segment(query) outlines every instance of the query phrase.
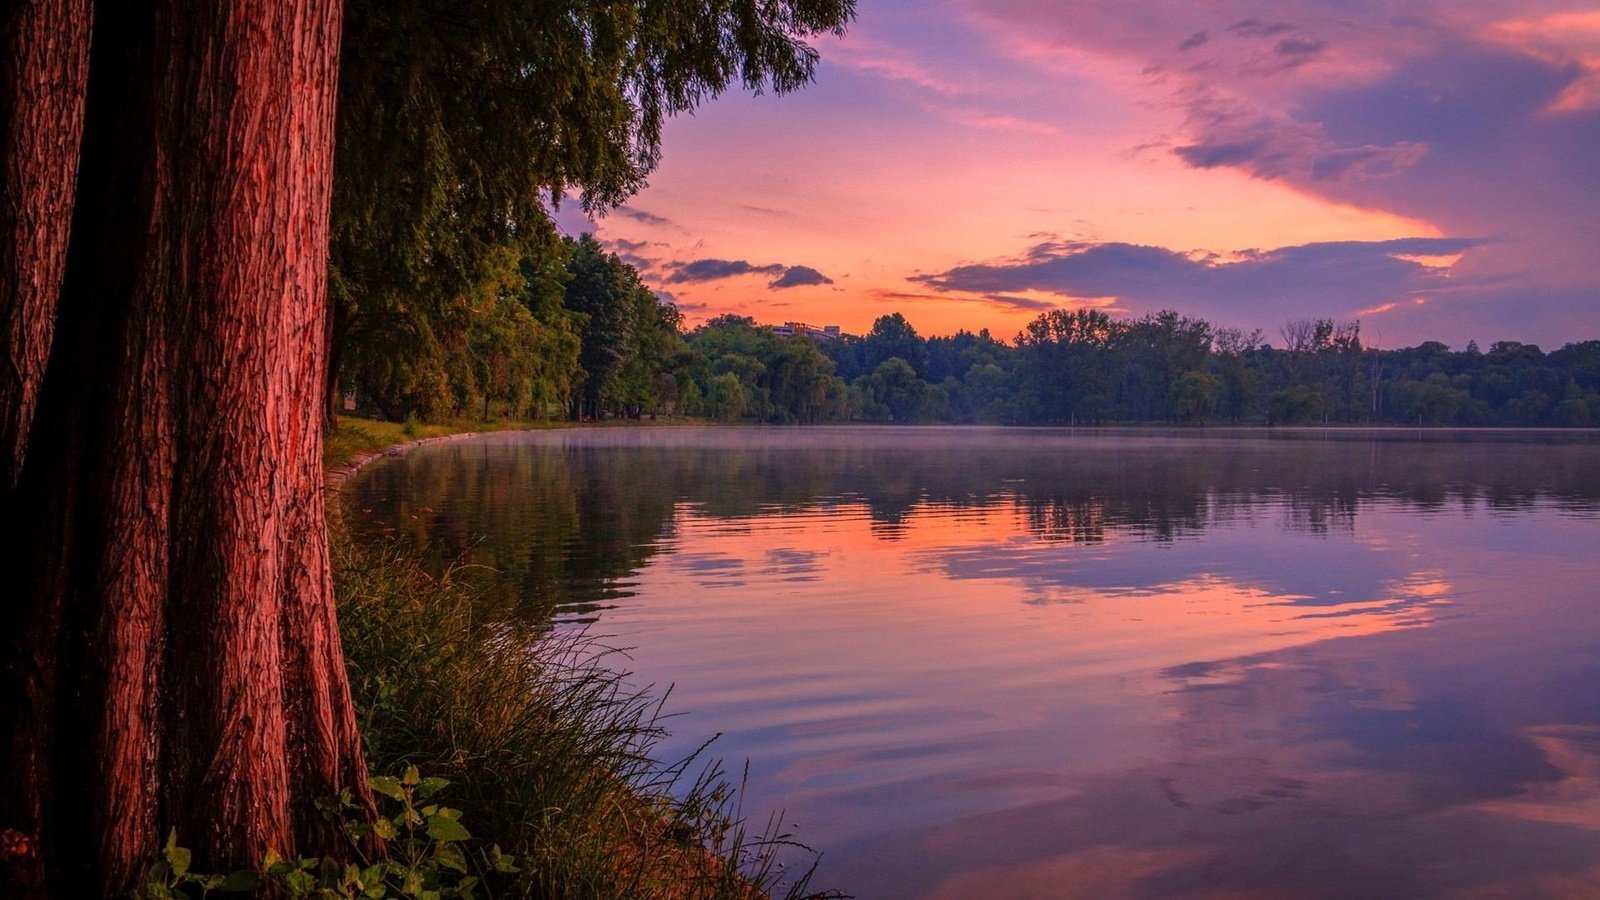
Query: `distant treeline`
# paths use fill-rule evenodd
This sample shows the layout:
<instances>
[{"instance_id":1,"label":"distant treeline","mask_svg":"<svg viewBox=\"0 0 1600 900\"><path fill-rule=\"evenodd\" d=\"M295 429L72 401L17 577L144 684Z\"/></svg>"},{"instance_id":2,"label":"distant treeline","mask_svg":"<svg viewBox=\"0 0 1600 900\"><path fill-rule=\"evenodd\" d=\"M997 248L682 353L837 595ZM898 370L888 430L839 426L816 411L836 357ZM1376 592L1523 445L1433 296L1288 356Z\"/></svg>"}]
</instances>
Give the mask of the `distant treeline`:
<instances>
[{"instance_id":1,"label":"distant treeline","mask_svg":"<svg viewBox=\"0 0 1600 900\"><path fill-rule=\"evenodd\" d=\"M1275 347L1261 331L1248 332L1165 311L1134 319L1114 319L1097 310L1047 311L1007 342L984 330L924 339L900 313L880 317L864 337L780 336L744 317L723 316L685 333L678 310L645 287L632 267L587 236L553 242L542 260L526 260L478 307L461 303L448 323L410 323L402 334L355 335L341 349L345 386L376 411L395 419L467 414L588 419L666 414L773 423L848 421L1022 424L1391 424L1578 427L1600 425L1600 340L1572 343L1547 354L1531 343L1503 342L1455 351L1437 341L1390 351L1363 346L1358 322L1295 319L1280 326Z\"/></svg>"}]
</instances>

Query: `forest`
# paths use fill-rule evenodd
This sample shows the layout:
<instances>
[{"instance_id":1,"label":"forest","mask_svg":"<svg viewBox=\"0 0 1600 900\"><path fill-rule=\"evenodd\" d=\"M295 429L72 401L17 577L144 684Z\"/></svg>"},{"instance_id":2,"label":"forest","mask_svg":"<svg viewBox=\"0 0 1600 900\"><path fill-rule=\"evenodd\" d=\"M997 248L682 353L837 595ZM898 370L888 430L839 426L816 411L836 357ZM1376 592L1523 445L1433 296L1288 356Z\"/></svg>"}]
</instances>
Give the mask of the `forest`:
<instances>
[{"instance_id":1,"label":"forest","mask_svg":"<svg viewBox=\"0 0 1600 900\"><path fill-rule=\"evenodd\" d=\"M1033 425L1169 424L1580 427L1600 425L1600 340L1578 341L1547 353L1536 345L1506 341L1456 350L1432 341L1408 348L1382 349L1363 344L1360 323L1318 319L1286 320L1273 336L1216 324L1169 310L1129 319L1090 309L1044 311L1008 340L983 330L924 338L900 312L881 316L863 336L781 335L748 317L724 315L688 330L678 309L645 286L636 270L587 234L577 238L551 236L477 303L458 303L431 317L352 317L337 349L347 390L363 408L392 420L465 416L591 419L673 416L781 424L847 421Z\"/></svg>"}]
</instances>

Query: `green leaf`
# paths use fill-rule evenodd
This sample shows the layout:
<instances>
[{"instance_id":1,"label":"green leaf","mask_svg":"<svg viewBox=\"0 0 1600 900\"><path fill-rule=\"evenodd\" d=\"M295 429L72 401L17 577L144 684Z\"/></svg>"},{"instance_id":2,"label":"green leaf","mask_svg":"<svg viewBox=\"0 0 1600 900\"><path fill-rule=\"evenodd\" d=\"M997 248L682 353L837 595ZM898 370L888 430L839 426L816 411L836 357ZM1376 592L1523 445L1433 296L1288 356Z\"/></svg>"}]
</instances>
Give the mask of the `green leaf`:
<instances>
[{"instance_id":1,"label":"green leaf","mask_svg":"<svg viewBox=\"0 0 1600 900\"><path fill-rule=\"evenodd\" d=\"M163 851L163 856L169 866L173 876L181 878L187 874L192 858L191 851L177 845L176 828L170 829Z\"/></svg>"},{"instance_id":2,"label":"green leaf","mask_svg":"<svg viewBox=\"0 0 1600 900\"><path fill-rule=\"evenodd\" d=\"M247 870L240 870L228 874L219 886L220 890L224 892L250 892L258 889L262 881L256 872Z\"/></svg>"},{"instance_id":3,"label":"green leaf","mask_svg":"<svg viewBox=\"0 0 1600 900\"><path fill-rule=\"evenodd\" d=\"M274 848L268 848L264 855L261 865L262 872L268 876L281 876L295 869L295 863L284 860Z\"/></svg>"},{"instance_id":4,"label":"green leaf","mask_svg":"<svg viewBox=\"0 0 1600 900\"><path fill-rule=\"evenodd\" d=\"M405 794L401 782L392 776L373 776L368 779L368 786L374 791L397 800L405 800Z\"/></svg>"},{"instance_id":5,"label":"green leaf","mask_svg":"<svg viewBox=\"0 0 1600 900\"><path fill-rule=\"evenodd\" d=\"M515 864L516 856L503 853L497 843L491 847L489 855L492 867L495 871L503 873L514 873L521 871Z\"/></svg>"},{"instance_id":6,"label":"green leaf","mask_svg":"<svg viewBox=\"0 0 1600 900\"><path fill-rule=\"evenodd\" d=\"M312 893L316 886L315 878L308 871L294 871L284 877L283 882L292 897L306 896Z\"/></svg>"},{"instance_id":7,"label":"green leaf","mask_svg":"<svg viewBox=\"0 0 1600 900\"><path fill-rule=\"evenodd\" d=\"M466 857L461 848L452 843L439 843L435 845L434 859L442 867L449 868L464 874L469 871Z\"/></svg>"},{"instance_id":8,"label":"green leaf","mask_svg":"<svg viewBox=\"0 0 1600 900\"><path fill-rule=\"evenodd\" d=\"M408 766L402 776L401 783L407 786L417 786L421 780L419 771L416 766Z\"/></svg>"},{"instance_id":9,"label":"green leaf","mask_svg":"<svg viewBox=\"0 0 1600 900\"><path fill-rule=\"evenodd\" d=\"M389 818L379 817L373 822L373 832L380 838L386 840L394 840L398 835L398 831L394 823Z\"/></svg>"},{"instance_id":10,"label":"green leaf","mask_svg":"<svg viewBox=\"0 0 1600 900\"><path fill-rule=\"evenodd\" d=\"M429 777L422 780L419 785L417 793L421 798L426 799L430 797L450 784L449 780L437 777Z\"/></svg>"},{"instance_id":11,"label":"green leaf","mask_svg":"<svg viewBox=\"0 0 1600 900\"><path fill-rule=\"evenodd\" d=\"M427 820L427 833L430 838L437 841L458 841L471 839L471 835L465 828L452 818L446 817L443 813L430 816Z\"/></svg>"}]
</instances>

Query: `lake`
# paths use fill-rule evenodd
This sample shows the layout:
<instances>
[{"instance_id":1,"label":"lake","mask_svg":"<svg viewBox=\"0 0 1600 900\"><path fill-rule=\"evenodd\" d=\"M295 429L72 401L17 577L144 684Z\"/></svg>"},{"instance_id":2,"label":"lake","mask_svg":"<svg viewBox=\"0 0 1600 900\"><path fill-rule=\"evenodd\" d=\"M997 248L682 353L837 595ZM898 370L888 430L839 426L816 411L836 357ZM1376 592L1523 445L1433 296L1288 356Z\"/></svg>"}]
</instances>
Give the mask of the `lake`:
<instances>
[{"instance_id":1,"label":"lake","mask_svg":"<svg viewBox=\"0 0 1600 900\"><path fill-rule=\"evenodd\" d=\"M484 565L494 614L544 619L626 648L636 681L671 686L669 758L720 732L712 751L750 773L743 809L759 824L778 809L796 838L824 852L816 882L867 898L1191 897L1557 897L1600 893L1600 433L1410 431L1156 432L958 428L655 428L584 429L501 435L426 447L375 463L344 489L350 523L361 533L400 536L435 565Z\"/></svg>"}]
</instances>

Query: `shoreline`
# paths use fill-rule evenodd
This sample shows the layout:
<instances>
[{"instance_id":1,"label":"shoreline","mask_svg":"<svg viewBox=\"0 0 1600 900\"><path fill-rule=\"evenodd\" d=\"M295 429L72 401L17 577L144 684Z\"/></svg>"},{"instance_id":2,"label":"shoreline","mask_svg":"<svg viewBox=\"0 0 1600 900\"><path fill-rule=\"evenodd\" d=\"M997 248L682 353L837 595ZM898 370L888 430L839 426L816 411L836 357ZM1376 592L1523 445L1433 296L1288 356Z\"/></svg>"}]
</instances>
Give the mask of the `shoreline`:
<instances>
[{"instance_id":1,"label":"shoreline","mask_svg":"<svg viewBox=\"0 0 1600 900\"><path fill-rule=\"evenodd\" d=\"M340 599L339 632L363 729L364 754L375 775L413 764L453 785L449 802L465 811L462 821L475 836L515 855L530 879L521 885L560 895L576 886L597 896L635 896L657 900L755 900L840 897L835 891L812 891L806 862L788 870L775 859L788 844L771 831L752 832L730 800L737 788L715 759L700 760L700 775L688 769L692 759L669 765L651 750L663 732L655 697L622 684L626 674L570 641L533 654L476 643L472 590L450 574L426 574L405 553L355 541L347 525L341 489L380 457L407 455L417 447L463 441L498 433L579 428L594 423L563 423L428 435L361 450L323 467L327 530L334 553L333 577ZM356 419L359 439L374 440L400 424Z\"/></svg>"}]
</instances>

